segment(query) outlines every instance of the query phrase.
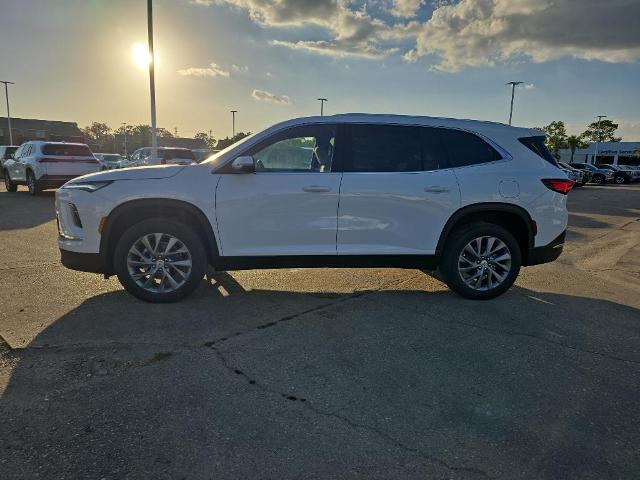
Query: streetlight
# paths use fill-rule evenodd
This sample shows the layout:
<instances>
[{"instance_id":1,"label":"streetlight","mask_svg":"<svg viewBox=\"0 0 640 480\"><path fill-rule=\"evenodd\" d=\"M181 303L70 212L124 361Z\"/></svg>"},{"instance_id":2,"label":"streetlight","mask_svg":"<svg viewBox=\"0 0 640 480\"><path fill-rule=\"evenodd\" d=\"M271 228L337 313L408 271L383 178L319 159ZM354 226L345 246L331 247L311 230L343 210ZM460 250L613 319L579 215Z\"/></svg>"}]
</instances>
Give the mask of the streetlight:
<instances>
[{"instance_id":1,"label":"streetlight","mask_svg":"<svg viewBox=\"0 0 640 480\"><path fill-rule=\"evenodd\" d=\"M598 116L594 117L598 119L597 126L597 131L596 142L595 153L593 161L593 165L597 165L597 159L599 147L599 143L601 139L601 132L600 127L601 119L608 117L605 115L596 115Z\"/></svg>"},{"instance_id":2,"label":"streetlight","mask_svg":"<svg viewBox=\"0 0 640 480\"><path fill-rule=\"evenodd\" d=\"M5 89L7 115L9 134L9 145L13 145L12 135L11 120L9 104L8 88L8 84L10 84L14 85L14 82L6 81L0 81L0 83L4 83Z\"/></svg>"},{"instance_id":3,"label":"streetlight","mask_svg":"<svg viewBox=\"0 0 640 480\"><path fill-rule=\"evenodd\" d=\"M316 100L320 101L320 116L323 116L323 112L324 102L326 102L329 100L325 98L319 98Z\"/></svg>"},{"instance_id":4,"label":"streetlight","mask_svg":"<svg viewBox=\"0 0 640 480\"><path fill-rule=\"evenodd\" d=\"M155 90L154 67L155 62L154 59L153 34L152 0L147 0L148 28L148 40L150 60L149 65L150 91L151 113L151 125L152 147L152 157L155 161L157 157L157 149L158 147L156 125L156 113Z\"/></svg>"},{"instance_id":5,"label":"streetlight","mask_svg":"<svg viewBox=\"0 0 640 480\"><path fill-rule=\"evenodd\" d=\"M230 113L232 113L232 142L236 135L235 130L235 114L239 111L235 110L231 110Z\"/></svg>"},{"instance_id":6,"label":"streetlight","mask_svg":"<svg viewBox=\"0 0 640 480\"><path fill-rule=\"evenodd\" d=\"M127 144L127 125L125 122L121 123L124 133L124 147L125 157L129 156L128 155Z\"/></svg>"},{"instance_id":7,"label":"streetlight","mask_svg":"<svg viewBox=\"0 0 640 480\"><path fill-rule=\"evenodd\" d=\"M512 123L513 104L514 102L515 87L523 83L525 83L521 81L510 81L512 82L507 82L506 85L510 85L512 86L512 90L510 108L509 120L508 124L511 125Z\"/></svg>"}]
</instances>

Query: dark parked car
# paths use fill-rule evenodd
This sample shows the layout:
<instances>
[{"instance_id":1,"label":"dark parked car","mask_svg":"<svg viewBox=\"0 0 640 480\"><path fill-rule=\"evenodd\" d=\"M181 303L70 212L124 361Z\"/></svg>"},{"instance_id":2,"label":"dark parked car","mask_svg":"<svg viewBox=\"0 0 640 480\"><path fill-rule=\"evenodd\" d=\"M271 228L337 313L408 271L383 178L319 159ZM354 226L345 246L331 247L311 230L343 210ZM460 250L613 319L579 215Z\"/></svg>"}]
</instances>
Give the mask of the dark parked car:
<instances>
[{"instance_id":1,"label":"dark parked car","mask_svg":"<svg viewBox=\"0 0 640 480\"><path fill-rule=\"evenodd\" d=\"M614 180L614 172L611 170L599 168L593 165L585 163L570 163L569 165L574 168L582 170L588 170L591 174L591 178L590 183L603 184Z\"/></svg>"},{"instance_id":2,"label":"dark parked car","mask_svg":"<svg viewBox=\"0 0 640 480\"><path fill-rule=\"evenodd\" d=\"M614 173L614 182L617 184L630 183L635 178L635 173L632 169L628 168L624 168L620 166L616 165L598 165L599 168L610 170Z\"/></svg>"}]
</instances>

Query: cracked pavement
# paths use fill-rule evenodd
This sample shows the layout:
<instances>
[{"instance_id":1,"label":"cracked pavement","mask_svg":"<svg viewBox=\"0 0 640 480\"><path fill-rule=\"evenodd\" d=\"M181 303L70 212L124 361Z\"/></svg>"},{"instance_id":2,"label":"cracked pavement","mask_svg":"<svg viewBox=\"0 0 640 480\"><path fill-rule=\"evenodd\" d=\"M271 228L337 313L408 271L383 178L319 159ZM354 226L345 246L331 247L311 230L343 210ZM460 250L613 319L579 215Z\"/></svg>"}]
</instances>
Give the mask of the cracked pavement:
<instances>
[{"instance_id":1,"label":"cracked pavement","mask_svg":"<svg viewBox=\"0 0 640 480\"><path fill-rule=\"evenodd\" d=\"M491 302L470 302L450 293L439 280L414 270L382 269L267 270L211 274L193 296L180 304L150 306L124 293L116 280L67 270L59 266L52 192L32 199L23 189L12 195L0 189L0 240L4 257L0 268L0 469L3 479L52 478L159 479L270 478L604 479L640 477L640 193L640 185L585 187L569 194L570 226L565 254L555 263L523 269L513 290Z\"/></svg>"}]
</instances>

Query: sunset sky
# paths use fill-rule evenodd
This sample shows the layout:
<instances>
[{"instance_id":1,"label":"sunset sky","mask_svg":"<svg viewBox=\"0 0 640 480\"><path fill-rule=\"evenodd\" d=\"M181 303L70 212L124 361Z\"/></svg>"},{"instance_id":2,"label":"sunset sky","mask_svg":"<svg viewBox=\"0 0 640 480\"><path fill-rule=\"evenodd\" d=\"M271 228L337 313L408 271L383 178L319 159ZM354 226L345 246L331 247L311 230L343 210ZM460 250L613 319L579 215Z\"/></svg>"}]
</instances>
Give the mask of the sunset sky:
<instances>
[{"instance_id":1,"label":"sunset sky","mask_svg":"<svg viewBox=\"0 0 640 480\"><path fill-rule=\"evenodd\" d=\"M231 134L231 109L237 110L237 129L256 131L283 119L319 113L318 97L328 97L324 113L377 112L473 118L507 122L510 91L505 82L518 79L527 83L517 91L514 119L515 125L536 126L563 119L571 133L578 133L600 113L621 124L619 132L627 141L640 140L640 3L636 0L371 0L367 2L342 0L155 0L155 18L158 125L187 136L211 129L217 138ZM10 90L13 117L76 121L82 127L95 120L112 125L149 123L148 75L141 64L146 48L146 0L3 0L0 4L0 80L15 81ZM0 105L0 115L5 116L4 100Z\"/></svg>"}]
</instances>

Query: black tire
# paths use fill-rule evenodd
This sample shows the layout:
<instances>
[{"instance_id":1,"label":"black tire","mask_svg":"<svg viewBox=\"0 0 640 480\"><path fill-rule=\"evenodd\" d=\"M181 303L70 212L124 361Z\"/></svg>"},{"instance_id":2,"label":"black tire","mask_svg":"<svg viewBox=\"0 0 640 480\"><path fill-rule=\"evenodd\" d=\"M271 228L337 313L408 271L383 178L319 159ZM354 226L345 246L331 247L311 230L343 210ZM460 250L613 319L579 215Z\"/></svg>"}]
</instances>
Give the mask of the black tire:
<instances>
[{"instance_id":1,"label":"black tire","mask_svg":"<svg viewBox=\"0 0 640 480\"><path fill-rule=\"evenodd\" d=\"M8 192L12 192L12 193L17 191L17 185L10 180L9 174L7 170L5 170L4 173L4 179L5 187Z\"/></svg>"},{"instance_id":2,"label":"black tire","mask_svg":"<svg viewBox=\"0 0 640 480\"><path fill-rule=\"evenodd\" d=\"M27 170L26 177L27 184L28 190L30 195L35 196L39 194L41 190L41 189L35 177L35 175L31 170Z\"/></svg>"},{"instance_id":3,"label":"black tire","mask_svg":"<svg viewBox=\"0 0 640 480\"><path fill-rule=\"evenodd\" d=\"M199 237L192 228L185 224L177 221L159 218L153 218L134 225L124 232L118 241L114 254L114 270L120 282L127 291L139 299L154 303L167 303L179 301L193 292L199 285L206 271L207 265L207 257L205 249ZM168 293L152 292L138 285L129 272L127 264L127 257L132 246L143 236L152 233L161 233L170 235L178 239L188 250L191 256L191 271L186 280L180 287Z\"/></svg>"},{"instance_id":4,"label":"black tire","mask_svg":"<svg viewBox=\"0 0 640 480\"><path fill-rule=\"evenodd\" d=\"M626 183L626 179L624 175L616 175L614 179L614 182L619 185L622 184Z\"/></svg>"},{"instance_id":5,"label":"black tire","mask_svg":"<svg viewBox=\"0 0 640 480\"><path fill-rule=\"evenodd\" d=\"M440 273L448 286L465 298L476 300L486 300L494 298L506 292L513 284L519 273L522 258L520 246L512 234L504 228L498 225L484 222L477 222L455 229L448 237L440 263ZM485 290L478 290L467 285L464 280L458 268L459 258L467 244L480 237L495 237L503 242L508 249L511 256L511 264L504 280L495 287Z\"/></svg>"},{"instance_id":6,"label":"black tire","mask_svg":"<svg viewBox=\"0 0 640 480\"><path fill-rule=\"evenodd\" d=\"M606 183L606 180L604 176L599 174L597 174L592 177L592 183L598 184L600 185Z\"/></svg>"}]
</instances>

